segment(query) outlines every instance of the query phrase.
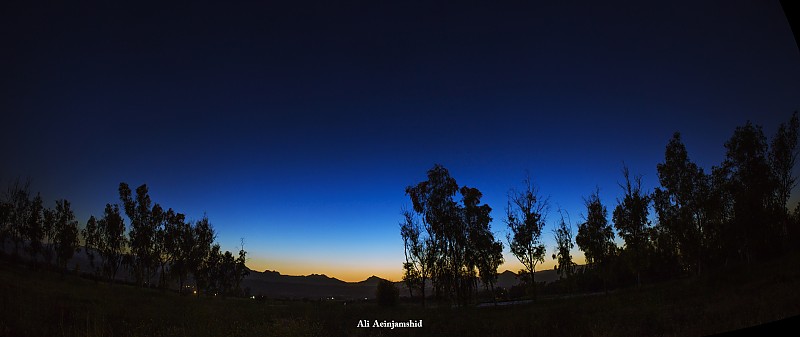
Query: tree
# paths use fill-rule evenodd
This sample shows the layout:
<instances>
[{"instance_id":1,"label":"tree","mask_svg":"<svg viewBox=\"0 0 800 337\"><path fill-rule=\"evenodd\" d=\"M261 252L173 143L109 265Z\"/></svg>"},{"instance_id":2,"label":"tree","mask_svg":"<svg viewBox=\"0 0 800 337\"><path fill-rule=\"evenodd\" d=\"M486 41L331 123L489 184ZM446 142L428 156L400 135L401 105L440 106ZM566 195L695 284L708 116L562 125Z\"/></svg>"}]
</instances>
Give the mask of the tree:
<instances>
[{"instance_id":1,"label":"tree","mask_svg":"<svg viewBox=\"0 0 800 337\"><path fill-rule=\"evenodd\" d=\"M215 283L217 284L218 290L224 296L231 294L234 287L234 282L236 270L236 264L234 256L231 252L226 250L221 256L218 265L216 266L217 270L212 273L215 275Z\"/></svg>"},{"instance_id":2,"label":"tree","mask_svg":"<svg viewBox=\"0 0 800 337\"><path fill-rule=\"evenodd\" d=\"M458 206L453 198L458 191L458 186L455 180L450 175L446 168L440 165L435 165L427 174L428 179L414 186L406 187L406 193L411 199L414 211L420 214L428 236L430 244L429 248L432 255L430 262L431 278L437 297L444 295L449 297L457 296L456 289L458 285L457 277L461 268L459 262L463 259L457 246L458 241L457 236L463 234L460 221Z\"/></svg>"},{"instance_id":3,"label":"tree","mask_svg":"<svg viewBox=\"0 0 800 337\"><path fill-rule=\"evenodd\" d=\"M538 189L533 186L528 176L523 182L525 190L521 191L512 190L509 194L506 223L511 231L507 237L511 251L523 265L526 271L530 276L530 286L536 298L535 270L536 264L544 262L545 252L545 247L541 240L542 231L544 227L548 204L546 199L542 199L538 194Z\"/></svg>"},{"instance_id":4,"label":"tree","mask_svg":"<svg viewBox=\"0 0 800 337\"><path fill-rule=\"evenodd\" d=\"M5 253L5 243L8 238L10 234L11 218L11 206L9 202L3 198L0 202L0 257Z\"/></svg>"},{"instance_id":5,"label":"tree","mask_svg":"<svg viewBox=\"0 0 800 337\"><path fill-rule=\"evenodd\" d=\"M171 270L174 266L175 260L179 253L180 246L178 236L179 228L185 219L185 215L176 212L171 208L166 211L158 204L155 204L152 209L152 218L155 225L153 245L153 253L154 261L159 269L159 288L166 289L169 278L172 274Z\"/></svg>"},{"instance_id":6,"label":"tree","mask_svg":"<svg viewBox=\"0 0 800 337\"><path fill-rule=\"evenodd\" d=\"M572 226L565 220L563 212L559 212L561 216L558 228L553 231L555 241L556 241L555 253L551 257L558 262L555 267L561 278L567 278L571 277L574 271L575 264L572 259L571 252L574 246L572 235Z\"/></svg>"},{"instance_id":7,"label":"tree","mask_svg":"<svg viewBox=\"0 0 800 337\"><path fill-rule=\"evenodd\" d=\"M79 249L78 224L70 205L69 201L62 199L56 201L55 222L55 235L53 244L55 249L57 265L64 272L67 268L67 263Z\"/></svg>"},{"instance_id":8,"label":"tree","mask_svg":"<svg viewBox=\"0 0 800 337\"><path fill-rule=\"evenodd\" d=\"M26 229L26 238L28 242L28 252L34 265L37 263L37 256L41 253L43 248L42 243L45 234L44 231L44 212L43 201L39 193L37 193L30 205L30 207Z\"/></svg>"},{"instance_id":9,"label":"tree","mask_svg":"<svg viewBox=\"0 0 800 337\"><path fill-rule=\"evenodd\" d=\"M152 267L156 269L159 276L158 281L158 287L164 291L167 283L167 272L169 256L166 246L170 244L167 234L170 219L168 218L175 216L174 212L170 209L166 212L157 202L151 209L151 217L153 231L152 248ZM173 214L168 214L171 210Z\"/></svg>"},{"instance_id":10,"label":"tree","mask_svg":"<svg viewBox=\"0 0 800 337\"><path fill-rule=\"evenodd\" d=\"M779 226L781 241L786 250L789 244L789 210L787 204L792 191L797 184L797 180L793 173L793 169L795 165L797 157L798 129L800 126L800 121L796 110L790 119L788 123L781 123L771 142L769 156L768 158L772 174L777 183L772 202Z\"/></svg>"},{"instance_id":11,"label":"tree","mask_svg":"<svg viewBox=\"0 0 800 337\"><path fill-rule=\"evenodd\" d=\"M55 254L54 244L56 239L56 214L55 210L48 208L43 208L43 251L42 253L44 261L49 265L54 258Z\"/></svg>"},{"instance_id":12,"label":"tree","mask_svg":"<svg viewBox=\"0 0 800 337\"><path fill-rule=\"evenodd\" d=\"M491 208L487 204L480 205L481 192L474 188L464 187L460 188L444 166L436 165L427 172L427 180L406 188L406 193L411 199L414 212L420 216L426 237L420 237L422 232L411 217L401 227L401 235L412 240L405 240L407 249L416 250L410 254L411 260L418 259L404 264L407 278L413 280L421 275L429 275L437 298L445 296L461 305L466 304L477 289L477 275L480 260L489 257L479 250L485 240L494 241L489 225ZM457 192L462 195L461 205L454 198ZM423 280L421 287L425 288Z\"/></svg>"},{"instance_id":13,"label":"tree","mask_svg":"<svg viewBox=\"0 0 800 337\"><path fill-rule=\"evenodd\" d=\"M196 248L195 242L197 241L195 234L195 229L190 222L182 221L176 221L175 243L175 255L173 265L170 271L179 279L180 292L184 291L184 283L190 273L194 272L194 256Z\"/></svg>"},{"instance_id":14,"label":"tree","mask_svg":"<svg viewBox=\"0 0 800 337\"><path fill-rule=\"evenodd\" d=\"M98 222L98 226L99 242L98 246L100 255L102 259L102 269L104 274L108 280L112 284L122 263L127 241L125 237L125 227L124 220L121 215L118 205L106 204L103 216Z\"/></svg>"},{"instance_id":15,"label":"tree","mask_svg":"<svg viewBox=\"0 0 800 337\"><path fill-rule=\"evenodd\" d=\"M131 191L127 184L123 182L119 187L120 200L123 202L125 212L129 219L131 224L131 228L129 233L130 241L130 247L133 258L133 271L140 286L149 285L153 272L156 261L155 250L156 252L156 220L153 216L153 211L151 207L152 202L148 194L148 189L146 184L139 186L136 190L136 199L132 197Z\"/></svg>"},{"instance_id":16,"label":"tree","mask_svg":"<svg viewBox=\"0 0 800 337\"><path fill-rule=\"evenodd\" d=\"M481 205L480 201L483 196L478 189L465 186L460 189L462 197L462 215L467 237L465 252L466 276L475 280L475 270L477 269L480 279L488 291L490 287L493 293L498 274L497 269L503 261L502 250L503 246L501 242L495 239L491 229L491 207L486 204Z\"/></svg>"},{"instance_id":17,"label":"tree","mask_svg":"<svg viewBox=\"0 0 800 337\"><path fill-rule=\"evenodd\" d=\"M85 227L82 231L82 235L84 239L84 249L89 259L89 264L92 271L95 275L99 274L102 262L99 262L99 265L95 264L95 256L99 255L102 260L102 254L99 254L101 244L102 246L99 224L94 216L90 216Z\"/></svg>"},{"instance_id":18,"label":"tree","mask_svg":"<svg viewBox=\"0 0 800 337\"><path fill-rule=\"evenodd\" d=\"M238 256L235 261L234 274L234 292L238 295L242 294L241 288L241 284L245 277L250 274L250 270L245 266L246 260L246 255L247 253L244 249L244 238L240 238L240 249L238 253Z\"/></svg>"},{"instance_id":19,"label":"tree","mask_svg":"<svg viewBox=\"0 0 800 337\"><path fill-rule=\"evenodd\" d=\"M422 295L424 307L425 289L427 274L423 272L427 270L424 261L426 260L423 255L423 251L425 246L424 241L421 237L421 231L419 223L415 220L412 212L408 210L403 210L402 214L405 220L400 223L400 230L404 245L404 251L405 261L403 265L404 274L403 279L409 291L409 296L413 297L413 290L419 288Z\"/></svg>"},{"instance_id":20,"label":"tree","mask_svg":"<svg viewBox=\"0 0 800 337\"><path fill-rule=\"evenodd\" d=\"M387 280L382 279L377 283L376 295L377 301L380 306L396 306L399 300L399 289L391 282Z\"/></svg>"},{"instance_id":21,"label":"tree","mask_svg":"<svg viewBox=\"0 0 800 337\"><path fill-rule=\"evenodd\" d=\"M701 168L689 160L686 149L680 138L680 133L676 132L666 146L665 155L665 162L657 165L658 176L661 187L656 188L653 194L654 207L659 219L656 226L660 235L658 246L658 253L665 254L664 258L672 258L685 269L694 270L699 274L705 257L704 251L706 246L707 226L714 205L710 204L712 196L711 178L706 176Z\"/></svg>"},{"instance_id":22,"label":"tree","mask_svg":"<svg viewBox=\"0 0 800 337\"><path fill-rule=\"evenodd\" d=\"M732 136L725 144L726 152L726 158L722 165L721 171L725 174L726 185L732 200L732 217L725 241L729 257L749 261L770 256L779 245L774 245L773 239L776 232L776 227L768 208L775 190L776 183L773 177L767 158L767 144L761 127L753 124L749 121L743 126L737 127Z\"/></svg>"},{"instance_id":23,"label":"tree","mask_svg":"<svg viewBox=\"0 0 800 337\"><path fill-rule=\"evenodd\" d=\"M606 207L602 203L599 196L599 189L598 189L584 201L587 211L584 223L580 224L576 238L576 243L581 251L583 251L587 265L591 268L596 268L605 263L610 255L615 251L614 234L613 230L607 219L608 216Z\"/></svg>"},{"instance_id":24,"label":"tree","mask_svg":"<svg viewBox=\"0 0 800 337\"><path fill-rule=\"evenodd\" d=\"M198 298L202 290L207 289L210 281L209 275L219 257L219 245L215 248L211 247L215 239L215 233L205 213L203 218L197 221L192 231L191 243L192 243L188 261L188 269L194 277Z\"/></svg>"},{"instance_id":25,"label":"tree","mask_svg":"<svg viewBox=\"0 0 800 337\"><path fill-rule=\"evenodd\" d=\"M29 219L29 211L31 202L29 188L30 184L30 180L21 183L17 178L9 187L6 194L8 217L8 222L6 223L4 235L7 235L11 240L13 244L12 256L18 256L19 252L19 247L23 244L26 234L27 223ZM3 240L3 249L5 244L5 240Z\"/></svg>"},{"instance_id":26,"label":"tree","mask_svg":"<svg viewBox=\"0 0 800 337\"><path fill-rule=\"evenodd\" d=\"M625 166L623 169L623 175L625 179L625 183L620 185L625 194L622 200L618 200L618 204L613 213L613 222L620 235L625 241L625 248L631 255L632 263L637 276L637 286L641 284L641 269L643 268L645 251L648 243L648 230L649 220L648 220L650 196L641 190L641 176L636 176L632 184L628 168Z\"/></svg>"},{"instance_id":27,"label":"tree","mask_svg":"<svg viewBox=\"0 0 800 337\"><path fill-rule=\"evenodd\" d=\"M493 302L496 304L495 288L498 278L498 267L505 261L502 253L503 249L503 244L499 241L489 239L485 239L481 241L479 248L481 257L478 262L478 268L481 282L483 283L486 290L489 290L492 295Z\"/></svg>"},{"instance_id":28,"label":"tree","mask_svg":"<svg viewBox=\"0 0 800 337\"><path fill-rule=\"evenodd\" d=\"M160 223L156 232L158 251L158 259L160 267L160 287L166 288L168 279L172 277L180 277L181 273L180 268L183 268L182 260L186 254L183 252L182 237L182 233L186 224L184 214L176 212L170 208L163 215L160 219Z\"/></svg>"},{"instance_id":29,"label":"tree","mask_svg":"<svg viewBox=\"0 0 800 337\"><path fill-rule=\"evenodd\" d=\"M208 254L202 262L199 272L195 277L197 283L198 297L200 293L200 289L202 289L208 294L214 294L215 297L222 290L223 277L220 273L222 269L223 255L219 244L215 244L209 249Z\"/></svg>"}]
</instances>

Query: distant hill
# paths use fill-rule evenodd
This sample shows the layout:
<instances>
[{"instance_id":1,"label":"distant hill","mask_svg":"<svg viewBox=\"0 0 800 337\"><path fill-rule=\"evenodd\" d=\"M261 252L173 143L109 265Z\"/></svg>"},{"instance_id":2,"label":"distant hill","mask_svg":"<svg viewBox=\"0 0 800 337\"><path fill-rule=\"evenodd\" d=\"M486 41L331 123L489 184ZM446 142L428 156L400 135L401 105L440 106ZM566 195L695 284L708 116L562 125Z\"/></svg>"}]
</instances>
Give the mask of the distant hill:
<instances>
[{"instance_id":1,"label":"distant hill","mask_svg":"<svg viewBox=\"0 0 800 337\"><path fill-rule=\"evenodd\" d=\"M350 299L374 298L377 285L382 278L372 276L360 282L347 282L324 275L316 274L301 276L283 275L276 271L267 270L263 272L253 271L244 279L242 288L250 288L250 293L254 295L262 295L274 298L304 298L315 299L319 298ZM506 270L498 276L497 287L509 288L521 282L516 273ZM551 270L536 271L535 276L536 281L549 283L558 279L557 271ZM408 296L408 290L403 282L394 282L400 290L400 296Z\"/></svg>"},{"instance_id":2,"label":"distant hill","mask_svg":"<svg viewBox=\"0 0 800 337\"><path fill-rule=\"evenodd\" d=\"M520 283L519 276L515 273L511 271L507 270L498 275L498 281L496 286L504 288L509 288ZM535 281L548 283L558 280L559 276L556 270L552 269L547 270L537 270L534 275Z\"/></svg>"},{"instance_id":3,"label":"distant hill","mask_svg":"<svg viewBox=\"0 0 800 337\"><path fill-rule=\"evenodd\" d=\"M382 279L374 276L359 282L347 282L324 275L314 274L303 276L283 275L276 271L269 270L262 272L252 271L243 281L242 288L250 288L251 295L261 295L273 298L303 298L316 299L320 298L339 299L353 299L374 298L377 284Z\"/></svg>"}]
</instances>

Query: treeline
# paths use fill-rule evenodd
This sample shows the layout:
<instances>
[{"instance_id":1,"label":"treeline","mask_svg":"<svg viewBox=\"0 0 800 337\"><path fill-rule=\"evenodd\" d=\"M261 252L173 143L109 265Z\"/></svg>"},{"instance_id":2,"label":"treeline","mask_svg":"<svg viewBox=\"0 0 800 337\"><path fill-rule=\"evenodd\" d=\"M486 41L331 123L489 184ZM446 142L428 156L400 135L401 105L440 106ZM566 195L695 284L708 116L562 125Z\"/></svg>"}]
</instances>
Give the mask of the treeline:
<instances>
[{"instance_id":1,"label":"treeline","mask_svg":"<svg viewBox=\"0 0 800 337\"><path fill-rule=\"evenodd\" d=\"M797 184L793 172L797 156L799 117L795 112L787 123L782 123L768 142L761 127L750 122L736 128L730 139L725 143L726 155L724 161L707 173L690 159L679 133L675 133L665 147L664 162L657 164L659 184L651 193L641 188L641 176L631 177L627 169L623 169L622 198L618 200L612 214L613 227L625 243L621 248L613 242L614 232L607 220L607 211L596 192L586 200L587 220L579 226L576 243L586 256L587 267L584 272L583 286L594 289L635 284L641 284L643 278L654 281L681 276L702 274L704 270L768 260L797 250L800 237L800 204L791 212L788 205L791 192ZM656 214L654 224L650 220L650 210Z\"/></svg>"},{"instance_id":2,"label":"treeline","mask_svg":"<svg viewBox=\"0 0 800 337\"><path fill-rule=\"evenodd\" d=\"M550 291L594 291L701 274L704 270L768 260L800 249L800 203L790 212L788 205L791 192L797 183L793 170L796 163L799 121L796 111L768 141L761 127L750 122L738 127L725 145L725 161L706 172L690 159L680 134L676 132L666 145L664 162L657 164L659 186L652 191L642 189L642 175L632 175L626 166L622 170L622 194L610 214L597 189L585 199L586 213L574 237L571 223L561 214L553 233L556 244L552 255L561 279L548 287ZM437 165L428 171L428 180L405 189L413 204L413 211L404 211L401 233L405 246L404 280L409 289L423 296L426 282L430 280L437 298L464 304L470 299L479 279L490 288L497 279L497 267L502 263L502 242L495 241L490 229L490 206L479 204L481 193L475 188L459 187L444 167ZM547 199L540 196L536 188L527 177L521 190L511 189L506 210L507 244L525 268L520 271L528 296L536 297L535 267L544 261L546 249L542 241L549 208ZM585 255L586 265L578 269L569 251L576 245ZM619 248L615 241L617 234L625 243ZM454 199L460 191L461 201Z\"/></svg>"},{"instance_id":3,"label":"treeline","mask_svg":"<svg viewBox=\"0 0 800 337\"><path fill-rule=\"evenodd\" d=\"M127 217L128 227L118 204L106 204L102 217L91 216L81 230L68 200L62 199L56 201L55 209L45 207L40 193L31 198L29 182L21 183L18 179L10 184L0 206L0 252L5 255L7 242L11 244L11 257L18 259L21 251L26 253L32 266L52 265L64 272L68 270L68 261L81 250L81 238L89 264L88 274L96 279L114 283L121 269L126 269L139 286L166 289L175 284L179 292L187 291L187 282L194 281L194 292L199 296L202 292L227 296L242 295L241 282L250 271L245 267L246 255L243 243L237 257L229 251L221 252L213 227L205 214L200 220L193 222L187 220L185 215L152 202L146 185L141 185L133 192L126 183L120 183L118 190L123 211Z\"/></svg>"}]
</instances>

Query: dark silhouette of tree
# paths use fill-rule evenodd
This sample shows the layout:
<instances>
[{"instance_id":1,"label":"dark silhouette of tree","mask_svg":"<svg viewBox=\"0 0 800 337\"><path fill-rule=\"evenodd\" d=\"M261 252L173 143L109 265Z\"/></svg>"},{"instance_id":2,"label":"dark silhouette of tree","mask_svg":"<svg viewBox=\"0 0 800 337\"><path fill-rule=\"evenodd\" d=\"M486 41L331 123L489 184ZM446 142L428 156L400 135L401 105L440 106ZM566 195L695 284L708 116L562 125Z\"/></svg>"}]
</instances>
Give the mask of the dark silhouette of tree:
<instances>
[{"instance_id":1,"label":"dark silhouette of tree","mask_svg":"<svg viewBox=\"0 0 800 337\"><path fill-rule=\"evenodd\" d=\"M478 189L464 186L461 190L463 207L462 216L466 231L468 241L465 248L466 278L476 280L475 275L476 269L487 290L491 287L492 293L498 276L497 269L503 261L502 252L502 242L495 240L490 225L492 219L490 215L491 207L486 204L480 205L480 201L483 195ZM477 291L477 286L472 287Z\"/></svg>"},{"instance_id":2,"label":"dark silhouette of tree","mask_svg":"<svg viewBox=\"0 0 800 337\"><path fill-rule=\"evenodd\" d=\"M174 210L172 215L166 213L173 210L166 211L156 202L151 209L151 218L153 231L152 248L152 264L153 268L157 269L159 277L158 280L158 288L165 289L167 282L167 273L169 254L166 248L168 238L166 237L166 233L168 225L168 217L174 216Z\"/></svg>"},{"instance_id":3,"label":"dark silhouette of tree","mask_svg":"<svg viewBox=\"0 0 800 337\"><path fill-rule=\"evenodd\" d=\"M188 263L189 268L195 280L195 287L199 298L201 291L207 289L211 281L208 277L212 276L210 272L216 264L220 254L218 244L215 251L212 246L215 239L215 232L206 215L204 215L202 219L197 221L192 233L192 247Z\"/></svg>"},{"instance_id":4,"label":"dark silhouette of tree","mask_svg":"<svg viewBox=\"0 0 800 337\"><path fill-rule=\"evenodd\" d=\"M584 252L585 259L589 268L596 269L605 264L614 253L616 251L616 247L613 241L614 237L614 233L612 228L608 221L608 213L606 208L602 203L599 196L599 188L594 193L584 200L587 210L586 217L584 223L580 224L576 238L576 243L580 249Z\"/></svg>"},{"instance_id":5,"label":"dark silhouette of tree","mask_svg":"<svg viewBox=\"0 0 800 337\"><path fill-rule=\"evenodd\" d=\"M424 240L417 235L416 242L424 242L424 246L418 243L414 249L422 247L423 255L420 264L426 270L418 269L421 274L429 273L437 299L445 296L461 305L466 304L477 289L477 271L480 260L486 256L479 251L481 241L486 240L494 241L493 235L489 229L491 219L488 215L491 209L488 205L480 205L481 194L477 189L466 187L460 189L457 183L443 166L437 164L427 172L428 179L414 186L407 187L406 192L411 198L414 212L420 215L427 236ZM401 235L411 237L417 234L412 220L406 231L401 224ZM453 199L459 191L462 195L463 206ZM411 265L406 264L406 269L414 278L413 261Z\"/></svg>"},{"instance_id":6,"label":"dark silhouette of tree","mask_svg":"<svg viewBox=\"0 0 800 337\"><path fill-rule=\"evenodd\" d=\"M198 281L199 287L203 287L208 295L235 296L241 295L240 283L249 272L245 265L246 256L246 252L242 246L239 252L239 256L235 257L230 251L221 252L219 244L214 244L211 248L207 257L203 263Z\"/></svg>"},{"instance_id":7,"label":"dark silhouette of tree","mask_svg":"<svg viewBox=\"0 0 800 337\"><path fill-rule=\"evenodd\" d=\"M115 278L122 263L124 253L127 243L125 236L125 227L124 220L121 215L118 205L106 204L103 216L97 223L98 238L99 238L97 247L102 261L102 271L109 282L113 284Z\"/></svg>"},{"instance_id":8,"label":"dark silhouette of tree","mask_svg":"<svg viewBox=\"0 0 800 337\"><path fill-rule=\"evenodd\" d=\"M159 269L159 288L166 289L170 276L174 274L171 270L174 266L176 258L180 255L180 244L177 238L179 229L185 219L185 215L176 212L171 208L166 211L157 203L152 210L152 216L155 223L154 255L156 263Z\"/></svg>"},{"instance_id":9,"label":"dark silhouette of tree","mask_svg":"<svg viewBox=\"0 0 800 337\"><path fill-rule=\"evenodd\" d=\"M380 306L396 306L399 301L399 289L391 281L380 279L377 285L376 291L376 295L377 301Z\"/></svg>"},{"instance_id":10,"label":"dark silhouette of tree","mask_svg":"<svg viewBox=\"0 0 800 337\"><path fill-rule=\"evenodd\" d=\"M174 239L175 243L174 260L171 272L178 278L180 287L179 292L183 292L184 288L184 284L188 277L189 273L193 273L195 269L194 256L196 248L195 242L197 241L195 229L190 222L186 222L184 218L180 220L175 219L175 228Z\"/></svg>"},{"instance_id":11,"label":"dark silhouette of tree","mask_svg":"<svg viewBox=\"0 0 800 337\"><path fill-rule=\"evenodd\" d=\"M69 201L62 199L56 201L55 220L55 235L53 243L56 255L57 266L62 269L62 272L67 269L67 262L73 257L75 253L79 251L79 236L78 223L72 210Z\"/></svg>"},{"instance_id":12,"label":"dark silhouette of tree","mask_svg":"<svg viewBox=\"0 0 800 337\"><path fill-rule=\"evenodd\" d=\"M213 244L209 250L208 254L202 262L199 273L195 277L199 289L204 289L207 294L215 296L222 291L223 275L221 275L221 269L223 261L223 254L221 251L219 244ZM201 293L198 289L198 296Z\"/></svg>"},{"instance_id":13,"label":"dark silhouette of tree","mask_svg":"<svg viewBox=\"0 0 800 337\"><path fill-rule=\"evenodd\" d=\"M542 241L542 232L544 227L548 205L547 200L538 195L538 189L534 187L528 176L524 181L524 190L520 191L512 190L509 194L506 222L510 231L507 237L512 254L521 262L530 278L530 288L536 299L535 266L544 262L545 252L545 247Z\"/></svg>"},{"instance_id":14,"label":"dark silhouette of tree","mask_svg":"<svg viewBox=\"0 0 800 337\"><path fill-rule=\"evenodd\" d=\"M131 191L126 183L120 183L119 191L121 200L124 206L125 212L129 219L131 224L129 235L130 241L130 248L133 255L133 271L139 286L150 285L150 281L158 261L158 250L156 233L158 224L155 216L160 216L161 207L157 205L153 207L152 202L148 194L148 189L146 184L139 186L136 190L136 195L135 200L132 196Z\"/></svg>"},{"instance_id":15,"label":"dark silhouette of tree","mask_svg":"<svg viewBox=\"0 0 800 337\"><path fill-rule=\"evenodd\" d=\"M572 259L571 251L574 247L572 230L572 226L564 219L564 213L560 211L560 219L558 229L553 230L554 238L556 242L555 252L552 256L553 259L557 261L555 269L559 274L560 278L570 278L574 272L575 264Z\"/></svg>"},{"instance_id":16,"label":"dark silhouette of tree","mask_svg":"<svg viewBox=\"0 0 800 337\"><path fill-rule=\"evenodd\" d=\"M55 256L54 243L56 239L56 214L55 210L48 208L43 208L43 250L42 255L44 260L47 264L51 264Z\"/></svg>"},{"instance_id":17,"label":"dark silhouette of tree","mask_svg":"<svg viewBox=\"0 0 800 337\"><path fill-rule=\"evenodd\" d=\"M415 211L420 214L430 239L432 257L430 266L431 278L437 297L457 295L456 290L458 283L457 276L461 270L459 262L463 259L457 246L456 235L461 234L459 212L457 204L453 198L458 191L458 185L443 166L435 165L427 174L428 180L406 188L406 192L410 197Z\"/></svg>"},{"instance_id":18,"label":"dark silhouette of tree","mask_svg":"<svg viewBox=\"0 0 800 337\"><path fill-rule=\"evenodd\" d=\"M787 250L789 245L789 210L787 205L792 190L797 184L796 178L792 172L796 162L797 156L798 129L800 126L800 121L796 110L790 119L788 123L781 123L771 142L769 154L768 158L772 173L777 185L773 198L773 206L776 217L777 217L779 234L784 250Z\"/></svg>"},{"instance_id":19,"label":"dark silhouette of tree","mask_svg":"<svg viewBox=\"0 0 800 337\"><path fill-rule=\"evenodd\" d=\"M744 126L737 127L732 137L725 143L726 153L726 158L722 165L722 171L726 176L727 187L732 198L732 217L725 241L729 257L736 258L747 261L771 255L775 245L770 240L775 232L775 222L770 217L769 206L776 183L771 173L771 169L767 160L767 143L760 126L755 125L748 121Z\"/></svg>"},{"instance_id":20,"label":"dark silhouette of tree","mask_svg":"<svg viewBox=\"0 0 800 337\"><path fill-rule=\"evenodd\" d=\"M238 256L235 261L234 274L234 293L238 296L242 294L241 283L247 275L251 274L249 270L245 265L246 261L246 255L247 253L244 249L244 238L240 238L240 249L238 253Z\"/></svg>"},{"instance_id":21,"label":"dark silhouette of tree","mask_svg":"<svg viewBox=\"0 0 800 337\"><path fill-rule=\"evenodd\" d=\"M5 242L9 237L10 233L12 208L11 205L4 197L0 202L0 256L5 255Z\"/></svg>"},{"instance_id":22,"label":"dark silhouette of tree","mask_svg":"<svg viewBox=\"0 0 800 337\"><path fill-rule=\"evenodd\" d=\"M665 152L665 162L657 165L658 176L661 187L656 188L653 194L654 207L659 219L657 225L659 234L663 236L656 245L659 249L658 253L666 254L665 258L674 260L685 269L692 270L699 274L705 256L706 238L709 234L707 229L709 220L710 203L711 193L711 178L706 176L701 168L689 160L685 145L681 142L680 133L676 132L667 145Z\"/></svg>"},{"instance_id":23,"label":"dark silhouette of tree","mask_svg":"<svg viewBox=\"0 0 800 337\"><path fill-rule=\"evenodd\" d=\"M234 282L236 270L236 263L233 254L229 251L225 251L221 256L221 257L214 273L219 292L225 296L231 293L234 286Z\"/></svg>"},{"instance_id":24,"label":"dark silhouette of tree","mask_svg":"<svg viewBox=\"0 0 800 337\"><path fill-rule=\"evenodd\" d=\"M495 286L499 275L497 271L500 265L504 262L503 251L503 244L498 240L483 240L480 247L482 258L479 260L478 267L480 279L484 286L492 295L492 300L496 305Z\"/></svg>"},{"instance_id":25,"label":"dark silhouette of tree","mask_svg":"<svg viewBox=\"0 0 800 337\"><path fill-rule=\"evenodd\" d=\"M798 239L800 239L800 203L798 203L790 215L790 220L791 226L789 227L790 231L789 235L792 240L792 245L795 250L800 250L800 244L798 244Z\"/></svg>"},{"instance_id":26,"label":"dark silhouette of tree","mask_svg":"<svg viewBox=\"0 0 800 337\"><path fill-rule=\"evenodd\" d=\"M36 266L38 255L42 253L43 247L42 243L45 234L44 229L44 212L43 201L40 194L38 193L31 202L26 229L26 239L28 242L28 252L31 258L33 265Z\"/></svg>"},{"instance_id":27,"label":"dark silhouette of tree","mask_svg":"<svg viewBox=\"0 0 800 337\"><path fill-rule=\"evenodd\" d=\"M637 277L637 286L641 285L641 271L644 267L645 259L645 255L648 243L648 230L649 220L648 220L650 197L647 193L642 191L641 186L641 176L636 176L631 183L628 167L624 166L622 171L625 179L625 183L620 185L625 193L622 199L618 200L618 204L613 213L613 219L614 225L625 242L625 248L630 254L632 264Z\"/></svg>"},{"instance_id":28,"label":"dark silhouette of tree","mask_svg":"<svg viewBox=\"0 0 800 337\"><path fill-rule=\"evenodd\" d=\"M168 280L181 274L175 268L183 268L178 261L183 256L181 244L181 232L185 223L185 214L177 213L171 207L163 214L156 232L157 240L159 249L160 281L160 285L162 289L166 288Z\"/></svg>"},{"instance_id":29,"label":"dark silhouette of tree","mask_svg":"<svg viewBox=\"0 0 800 337\"><path fill-rule=\"evenodd\" d=\"M103 263L99 261L99 265L95 263L95 257L99 251L101 243L101 236L98 222L94 216L90 216L85 227L82 231L82 235L84 239L84 250L89 260L89 264L92 273L96 276L100 273L100 269Z\"/></svg>"},{"instance_id":30,"label":"dark silhouette of tree","mask_svg":"<svg viewBox=\"0 0 800 337\"><path fill-rule=\"evenodd\" d=\"M702 215L702 230L703 234L702 238L704 241L700 247L702 249L698 267L702 269L704 261L710 265L719 265L725 258L725 246L724 241L725 237L723 233L730 231L729 225L733 210L732 205L732 200L725 170L718 166L713 166L710 174L704 176L703 182L700 187L699 199L700 203L698 207Z\"/></svg>"},{"instance_id":31,"label":"dark silhouette of tree","mask_svg":"<svg viewBox=\"0 0 800 337\"><path fill-rule=\"evenodd\" d=\"M419 289L423 300L423 307L425 304L425 286L427 277L426 250L426 245L425 240L421 237L422 233L419 222L414 219L414 214L408 210L402 210L404 221L400 223L400 230L404 245L404 251L405 261L403 264L403 279L409 291L409 296L413 297L413 289Z\"/></svg>"},{"instance_id":32,"label":"dark silhouette of tree","mask_svg":"<svg viewBox=\"0 0 800 337\"><path fill-rule=\"evenodd\" d=\"M23 243L25 238L31 200L29 191L30 181L21 182L17 178L9 187L7 191L6 199L8 214L8 221L6 227L6 233L13 243L12 256L19 256L19 248Z\"/></svg>"}]
</instances>

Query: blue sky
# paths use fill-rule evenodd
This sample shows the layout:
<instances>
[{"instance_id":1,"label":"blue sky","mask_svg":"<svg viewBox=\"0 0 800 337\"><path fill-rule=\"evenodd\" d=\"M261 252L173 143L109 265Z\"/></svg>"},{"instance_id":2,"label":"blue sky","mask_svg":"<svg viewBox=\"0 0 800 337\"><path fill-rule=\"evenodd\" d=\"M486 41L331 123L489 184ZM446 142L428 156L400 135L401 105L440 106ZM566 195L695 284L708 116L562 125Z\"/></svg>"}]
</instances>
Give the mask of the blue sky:
<instances>
[{"instance_id":1,"label":"blue sky","mask_svg":"<svg viewBox=\"0 0 800 337\"><path fill-rule=\"evenodd\" d=\"M427 2L276 5L270 2L205 5L59 5L37 7L4 4L2 37L11 48L0 59L10 66L2 80L2 182L28 175L46 200L69 198L83 224L90 214L100 215L106 202L118 202L117 187L122 180L133 186L147 183L154 201L198 219L206 212L224 249L234 250L244 236L252 268L277 270L285 274L323 273L353 282L374 275L399 280L403 255L398 226L401 207L410 203L403 189L422 180L435 162L445 165L459 184L479 188L493 211L493 231L505 238L504 214L508 189L519 186L527 171L551 204L546 240L549 251L554 244L550 232L561 208L568 212L575 228L582 219L584 198L597 187L610 213L616 204L623 161L650 191L657 183L656 166L673 131L681 131L691 158L706 169L724 160L724 144L736 126L750 120L763 126L768 138L800 105L800 54L778 2L716 1L699 4L679 1L656 5L633 1L602 3L580 1L554 4L520 3L463 3L455 6ZM503 269L519 270L517 260L508 253Z\"/></svg>"}]
</instances>

